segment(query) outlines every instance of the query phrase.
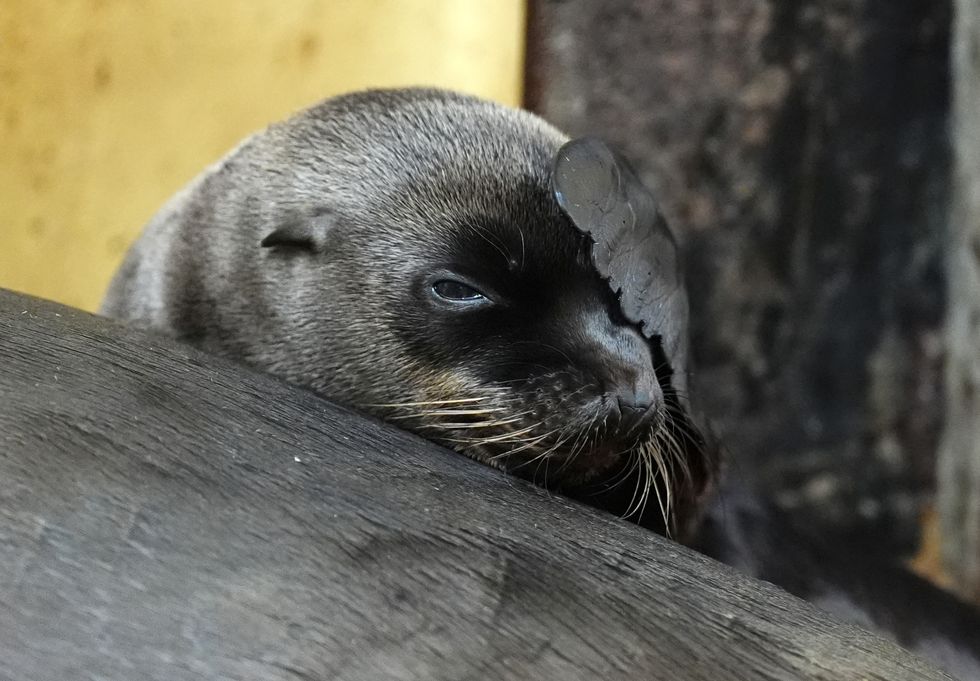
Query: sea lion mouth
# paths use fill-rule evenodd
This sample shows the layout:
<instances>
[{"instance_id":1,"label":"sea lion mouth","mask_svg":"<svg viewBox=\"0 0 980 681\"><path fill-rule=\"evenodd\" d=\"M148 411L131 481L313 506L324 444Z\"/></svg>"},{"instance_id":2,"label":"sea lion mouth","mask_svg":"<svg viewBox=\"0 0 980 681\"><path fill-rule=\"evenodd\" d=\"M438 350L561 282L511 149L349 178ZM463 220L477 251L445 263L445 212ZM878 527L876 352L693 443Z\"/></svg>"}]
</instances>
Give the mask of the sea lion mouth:
<instances>
[{"instance_id":1,"label":"sea lion mouth","mask_svg":"<svg viewBox=\"0 0 980 681\"><path fill-rule=\"evenodd\" d=\"M685 505L681 500L698 486L697 465L691 466L691 456L701 456L703 442L674 399L653 407L655 414L638 426L632 423L623 428L610 417L610 413L599 400L591 411L572 407L578 391L570 391L543 410L527 403L518 390L490 387L469 395L370 405L385 418L478 461L556 491L585 490L586 495L614 490L627 501L616 512L624 518L637 520L652 510L659 516L668 535L684 521L676 515ZM577 418L570 418L567 413L581 413Z\"/></svg>"}]
</instances>

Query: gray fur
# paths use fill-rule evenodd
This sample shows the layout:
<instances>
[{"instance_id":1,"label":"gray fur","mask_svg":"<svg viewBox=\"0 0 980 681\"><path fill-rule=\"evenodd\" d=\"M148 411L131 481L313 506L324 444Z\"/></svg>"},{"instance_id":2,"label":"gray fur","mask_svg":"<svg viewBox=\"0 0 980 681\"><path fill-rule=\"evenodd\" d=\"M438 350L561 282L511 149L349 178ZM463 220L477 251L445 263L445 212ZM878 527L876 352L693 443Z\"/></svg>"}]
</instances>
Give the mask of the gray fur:
<instances>
[{"instance_id":1,"label":"gray fur","mask_svg":"<svg viewBox=\"0 0 980 681\"><path fill-rule=\"evenodd\" d=\"M4 681L358 681L540 680L801 681L949 681L947 677L889 642L832 619L767 584L746 578L646 532L442 451L419 438L370 421L253 371L75 310L0 290L0 396L0 434L0 678Z\"/></svg>"},{"instance_id":2,"label":"gray fur","mask_svg":"<svg viewBox=\"0 0 980 681\"><path fill-rule=\"evenodd\" d=\"M329 100L250 138L165 206L134 246L112 284L102 312L149 326L209 350L256 366L342 402L390 416L371 404L436 398L484 383L472 354L453 358L408 346L400 327L426 324L404 293L420 272L440 259L432 255L461 248L453 235L477 216L491 216L497 221L490 236L508 257L519 254L504 241L517 224L522 268L525 246L539 248L538 265L570 268L577 257L567 246L577 235L551 195L551 167L565 136L533 115L462 95L433 90L363 92ZM577 317L558 314L546 337L534 336L528 321L525 338L543 345L559 342L559 336L579 337L573 344L586 360L603 354L597 373L606 380L624 366L646 363L635 349L645 342L636 330L615 323L593 298L610 292L594 271L595 282L568 297L585 300ZM568 367L519 385L525 401L516 408L514 394L492 403L495 412L525 413L528 407L542 406L559 420L541 429L565 433L574 410L568 395L581 396L591 377L557 380L574 372ZM692 531L716 471L695 456L681 462L691 473L690 490L675 489L680 527ZM722 557L760 573L763 560L794 555L787 546ZM686 301L661 319L654 336L671 327L676 338L686 339ZM617 499L580 494L588 503L619 512L631 508L635 485L628 480L625 509ZM838 588L825 602L844 602L849 592ZM541 383L558 384L549 399ZM641 508L639 523L652 527ZM424 422L418 432L433 439ZM580 442L599 442L592 432ZM752 546L736 534L736 545ZM572 279L589 273L582 267Z\"/></svg>"},{"instance_id":3,"label":"gray fur","mask_svg":"<svg viewBox=\"0 0 980 681\"><path fill-rule=\"evenodd\" d=\"M568 138L532 114L467 96L430 89L367 91L328 100L249 139L165 206L136 243L111 286L101 312L149 326L209 351L259 367L332 399L365 410L492 465L538 480L579 498L660 531L690 532L714 475L714 462L696 431L673 406L668 377L658 375L655 345L617 311L616 296L590 261L588 236L577 230L555 198L552 183L553 159ZM471 276L494 293L482 311L440 308L430 278L444 271L463 279Z\"/></svg>"},{"instance_id":4,"label":"gray fur","mask_svg":"<svg viewBox=\"0 0 980 681\"><path fill-rule=\"evenodd\" d=\"M508 187L526 182L545 184L554 153L567 138L532 114L459 94L429 89L367 91L330 99L250 138L172 199L149 224L114 279L100 311L106 315L139 322L218 353L235 357L351 404L383 402L415 392L419 369L410 366L388 319L380 313L399 301L367 301L366 297L387 296L393 284L408 276L413 257L447 247L437 228L462 215L499 212ZM308 233L318 248L329 251L324 258L285 257L259 244L276 230Z\"/></svg>"}]
</instances>

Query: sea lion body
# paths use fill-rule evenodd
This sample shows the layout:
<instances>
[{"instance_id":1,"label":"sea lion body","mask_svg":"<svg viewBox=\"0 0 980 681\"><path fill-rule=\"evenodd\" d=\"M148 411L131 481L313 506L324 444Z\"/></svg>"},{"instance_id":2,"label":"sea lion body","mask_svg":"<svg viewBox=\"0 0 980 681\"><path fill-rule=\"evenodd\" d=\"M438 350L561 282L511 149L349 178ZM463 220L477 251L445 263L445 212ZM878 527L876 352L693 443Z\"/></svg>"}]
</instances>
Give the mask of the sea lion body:
<instances>
[{"instance_id":1,"label":"sea lion body","mask_svg":"<svg viewBox=\"0 0 980 681\"><path fill-rule=\"evenodd\" d=\"M178 195L153 219L130 252L107 293L102 313L152 327L202 348L256 366L330 398L390 420L487 463L563 489L580 488L592 503L679 534L696 521L697 500L711 484L712 464L695 443L660 348L620 314L616 295L592 266L589 237L575 228L554 197L551 174L556 154L568 138L534 115L464 95L429 89L367 91L328 100L250 138ZM686 344L686 328L672 337L675 346Z\"/></svg>"},{"instance_id":2,"label":"sea lion body","mask_svg":"<svg viewBox=\"0 0 980 681\"><path fill-rule=\"evenodd\" d=\"M492 465L559 487L585 502L631 517L642 525L690 539L715 479L717 462L683 421L678 391L687 368L682 358L673 381L655 333L648 339L622 313L617 296L597 272L586 237L570 223L552 189L553 161L568 138L534 115L436 89L362 92L329 100L248 139L165 206L134 245L108 291L102 312L153 328L213 352L239 360L396 423ZM729 535L724 498L714 504L701 549L728 562L755 566L758 576L771 576L761 565L781 565L799 553L792 576L780 573L779 582L834 609L847 618L874 624L914 647L928 651L930 638L911 635L897 610L882 618L860 597L871 576L856 572L854 580L822 581L820 558L779 544L796 540L769 512L753 514L748 526L766 541L753 543L733 518ZM651 465L652 450L643 447L658 432L677 442L667 474ZM686 299L663 322L676 327L673 358L686 357ZM967 651L959 624L940 633L938 647ZM907 586L925 602L943 602L927 585ZM433 293L444 280L456 287L443 300ZM630 400L646 407L641 415L630 411ZM658 493L668 500L647 504Z\"/></svg>"},{"instance_id":3,"label":"sea lion body","mask_svg":"<svg viewBox=\"0 0 980 681\"><path fill-rule=\"evenodd\" d=\"M869 677L894 681L943 681L946 676L886 641L830 618L768 584L754 582L642 529L541 490L262 374L187 346L69 308L0 290L0 396L0 434L0 679L7 681L314 681L604 680L716 681L720 674L763 681L837 681Z\"/></svg>"}]
</instances>

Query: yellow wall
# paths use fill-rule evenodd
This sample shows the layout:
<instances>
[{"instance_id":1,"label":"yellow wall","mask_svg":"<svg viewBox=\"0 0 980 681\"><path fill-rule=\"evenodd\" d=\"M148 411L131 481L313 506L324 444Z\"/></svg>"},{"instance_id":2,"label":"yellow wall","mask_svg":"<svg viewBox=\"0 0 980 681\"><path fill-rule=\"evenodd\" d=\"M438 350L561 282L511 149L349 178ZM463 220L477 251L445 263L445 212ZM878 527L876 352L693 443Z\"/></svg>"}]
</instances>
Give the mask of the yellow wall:
<instances>
[{"instance_id":1,"label":"yellow wall","mask_svg":"<svg viewBox=\"0 0 980 681\"><path fill-rule=\"evenodd\" d=\"M429 84L456 88L516 105L521 99L524 0L0 0L0 285L94 310L127 245L165 199L249 132L327 95L370 86Z\"/></svg>"}]
</instances>

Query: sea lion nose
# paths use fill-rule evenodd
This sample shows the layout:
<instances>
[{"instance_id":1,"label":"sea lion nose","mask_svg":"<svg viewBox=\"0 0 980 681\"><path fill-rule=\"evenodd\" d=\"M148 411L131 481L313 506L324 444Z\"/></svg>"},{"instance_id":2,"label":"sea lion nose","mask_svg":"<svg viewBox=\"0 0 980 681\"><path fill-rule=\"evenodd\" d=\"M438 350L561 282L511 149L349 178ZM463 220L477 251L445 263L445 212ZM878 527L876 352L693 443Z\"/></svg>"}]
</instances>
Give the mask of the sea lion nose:
<instances>
[{"instance_id":1,"label":"sea lion nose","mask_svg":"<svg viewBox=\"0 0 980 681\"><path fill-rule=\"evenodd\" d=\"M621 391L615 395L620 410L625 413L630 412L644 412L652 405L653 401L652 395L647 391L642 389L631 391Z\"/></svg>"},{"instance_id":2,"label":"sea lion nose","mask_svg":"<svg viewBox=\"0 0 980 681\"><path fill-rule=\"evenodd\" d=\"M589 353L594 359L596 383L601 387L602 406L609 434L613 436L634 435L642 429L648 429L655 425L664 404L664 394L655 370L650 344L638 330L629 325L616 322L604 311L591 310L584 316L574 320L584 341L582 354Z\"/></svg>"},{"instance_id":3,"label":"sea lion nose","mask_svg":"<svg viewBox=\"0 0 980 681\"><path fill-rule=\"evenodd\" d=\"M658 400L653 391L641 386L625 386L612 393L611 405L618 414L618 430L629 433L641 428L647 428L654 424L658 411Z\"/></svg>"}]
</instances>

